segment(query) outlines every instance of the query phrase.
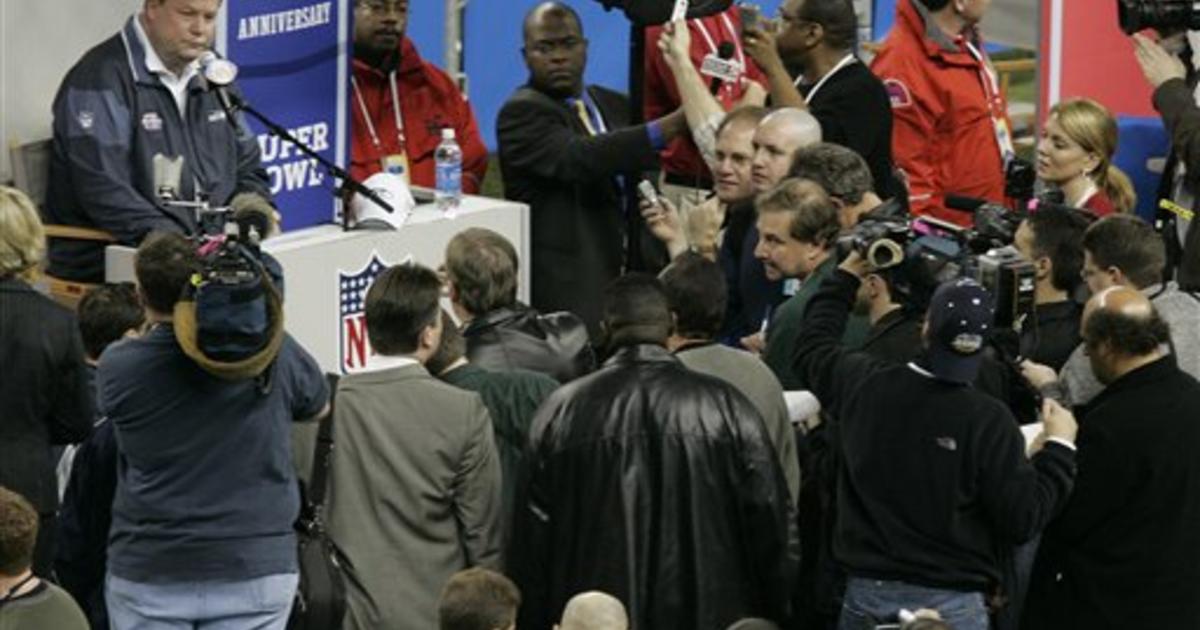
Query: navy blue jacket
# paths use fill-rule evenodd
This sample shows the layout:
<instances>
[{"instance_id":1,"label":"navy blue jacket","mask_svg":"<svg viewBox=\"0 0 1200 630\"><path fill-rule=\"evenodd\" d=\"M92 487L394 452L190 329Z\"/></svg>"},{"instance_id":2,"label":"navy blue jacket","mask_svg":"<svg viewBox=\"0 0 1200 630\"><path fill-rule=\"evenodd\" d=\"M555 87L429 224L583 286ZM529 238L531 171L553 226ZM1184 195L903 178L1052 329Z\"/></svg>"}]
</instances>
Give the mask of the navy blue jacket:
<instances>
[{"instance_id":1,"label":"navy blue jacket","mask_svg":"<svg viewBox=\"0 0 1200 630\"><path fill-rule=\"evenodd\" d=\"M120 32L87 52L65 77L54 100L53 151L45 213L47 222L97 228L110 232L122 243L136 245L147 233L157 230L192 233L196 224L192 210L169 209L159 204L154 179L153 158L158 153L170 158L182 156L184 162L178 195L180 199L193 200L197 192L204 193L213 204L224 204L237 192L256 192L269 198L269 180L261 164L257 139L240 119L237 131L229 123L215 95L207 91L204 81L196 76L188 86L186 120L181 115L170 90L145 65L145 51L135 30L132 16ZM84 281L99 281L103 275L103 246L93 242L54 240L49 250L49 272L55 276Z\"/></svg>"}]
</instances>

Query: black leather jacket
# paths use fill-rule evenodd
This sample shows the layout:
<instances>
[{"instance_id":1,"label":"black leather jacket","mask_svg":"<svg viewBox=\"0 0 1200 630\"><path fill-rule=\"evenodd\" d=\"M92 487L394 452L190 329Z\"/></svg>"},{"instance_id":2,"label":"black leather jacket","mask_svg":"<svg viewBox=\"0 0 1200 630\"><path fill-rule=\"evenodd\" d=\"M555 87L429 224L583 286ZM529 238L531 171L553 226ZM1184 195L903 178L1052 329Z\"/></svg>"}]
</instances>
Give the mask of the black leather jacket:
<instances>
[{"instance_id":1,"label":"black leather jacket","mask_svg":"<svg viewBox=\"0 0 1200 630\"><path fill-rule=\"evenodd\" d=\"M785 623L799 555L793 504L763 421L748 399L726 382L689 370L661 346L640 345L621 348L596 372L559 388L540 408L531 431L531 451L516 504L508 569L523 593L519 628L549 628L571 595L596 588L616 596L628 606L632 630L719 630L744 617L766 617Z\"/></svg>"},{"instance_id":2,"label":"black leather jacket","mask_svg":"<svg viewBox=\"0 0 1200 630\"><path fill-rule=\"evenodd\" d=\"M501 308L472 320L463 331L467 346L467 357L471 363L488 370L507 371L522 369L543 373L562 383L570 381L595 369L596 358L584 323L576 316L567 312L557 312L543 315L526 306L518 304L510 308Z\"/></svg>"}]
</instances>

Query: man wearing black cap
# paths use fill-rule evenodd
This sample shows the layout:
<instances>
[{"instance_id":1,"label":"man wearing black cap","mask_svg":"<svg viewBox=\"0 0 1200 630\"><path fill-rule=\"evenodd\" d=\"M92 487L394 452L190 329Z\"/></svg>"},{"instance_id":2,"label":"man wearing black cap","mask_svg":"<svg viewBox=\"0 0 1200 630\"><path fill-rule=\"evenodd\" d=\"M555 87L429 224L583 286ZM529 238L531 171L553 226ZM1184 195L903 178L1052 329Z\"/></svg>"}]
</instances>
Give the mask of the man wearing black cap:
<instances>
[{"instance_id":1,"label":"man wearing black cap","mask_svg":"<svg viewBox=\"0 0 1200 630\"><path fill-rule=\"evenodd\" d=\"M870 271L858 254L853 252L810 300L798 341L795 367L837 422L831 440L840 460L833 553L849 574L840 627L856 628L895 618L899 609L936 608L953 627L962 630L989 628L985 597L1002 578L997 549L1030 540L1068 500L1075 474L1075 420L1066 410L1049 400L1043 407L1045 437L1027 460L1024 441L1009 410L1000 402L969 386L979 369L993 317L992 297L976 283L966 278L945 283L934 293L922 332L925 350L918 359L903 366L844 350L839 342L861 278Z\"/></svg>"}]
</instances>

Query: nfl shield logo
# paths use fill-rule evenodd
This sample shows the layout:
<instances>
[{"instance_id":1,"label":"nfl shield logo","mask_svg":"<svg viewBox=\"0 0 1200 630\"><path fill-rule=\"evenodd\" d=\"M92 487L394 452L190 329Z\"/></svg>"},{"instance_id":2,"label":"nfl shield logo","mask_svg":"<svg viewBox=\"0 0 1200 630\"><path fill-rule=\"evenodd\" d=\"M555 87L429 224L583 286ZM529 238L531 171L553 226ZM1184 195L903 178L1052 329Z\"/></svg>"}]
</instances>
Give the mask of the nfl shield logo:
<instances>
[{"instance_id":1,"label":"nfl shield logo","mask_svg":"<svg viewBox=\"0 0 1200 630\"><path fill-rule=\"evenodd\" d=\"M340 371L345 374L361 371L367 364L373 352L368 341L365 320L365 299L369 288L378 275L390 266L381 260L377 253L373 252L370 261L360 270L352 273L338 272L340 316L339 321L339 341Z\"/></svg>"}]
</instances>

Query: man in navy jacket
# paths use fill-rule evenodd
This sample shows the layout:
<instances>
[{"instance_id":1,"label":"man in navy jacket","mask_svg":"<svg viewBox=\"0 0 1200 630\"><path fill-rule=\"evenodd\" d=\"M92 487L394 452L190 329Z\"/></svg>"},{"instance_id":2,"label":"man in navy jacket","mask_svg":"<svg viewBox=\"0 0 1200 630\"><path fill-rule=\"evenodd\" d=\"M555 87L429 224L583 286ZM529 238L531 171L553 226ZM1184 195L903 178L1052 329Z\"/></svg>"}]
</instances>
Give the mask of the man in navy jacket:
<instances>
[{"instance_id":1,"label":"man in navy jacket","mask_svg":"<svg viewBox=\"0 0 1200 630\"><path fill-rule=\"evenodd\" d=\"M174 186L174 198L191 201L202 195L214 204L224 204L238 192L254 192L269 198L269 180L261 165L257 140L240 119L233 125L200 74L198 59L211 47L220 0L146 0L142 11L128 20L120 32L87 52L65 77L54 101L53 150L45 214L48 222L100 229L110 233L121 243L135 245L152 230L191 233L197 228L193 210L165 207L155 176L155 157L181 161L180 176ZM103 243L62 240L50 242L49 272L57 277L95 282L103 278Z\"/></svg>"}]
</instances>

